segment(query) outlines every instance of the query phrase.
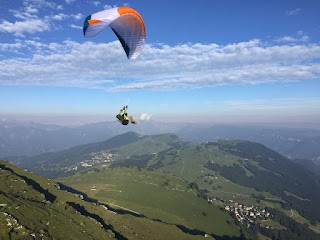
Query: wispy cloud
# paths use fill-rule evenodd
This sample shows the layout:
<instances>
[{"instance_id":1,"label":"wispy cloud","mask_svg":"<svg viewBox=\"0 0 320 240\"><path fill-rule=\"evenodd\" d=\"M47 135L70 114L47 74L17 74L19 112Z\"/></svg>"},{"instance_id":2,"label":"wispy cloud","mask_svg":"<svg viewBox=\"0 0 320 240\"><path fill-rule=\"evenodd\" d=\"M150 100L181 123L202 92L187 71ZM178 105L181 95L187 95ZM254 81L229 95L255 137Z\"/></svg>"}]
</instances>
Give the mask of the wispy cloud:
<instances>
[{"instance_id":1,"label":"wispy cloud","mask_svg":"<svg viewBox=\"0 0 320 240\"><path fill-rule=\"evenodd\" d=\"M10 52L19 54L19 50L23 48L24 48L24 44L20 43L22 42L17 41L14 43L0 43L0 52L5 53L3 52L12 53Z\"/></svg>"},{"instance_id":2,"label":"wispy cloud","mask_svg":"<svg viewBox=\"0 0 320 240\"><path fill-rule=\"evenodd\" d=\"M59 10L64 10L64 7L61 5L57 5L56 9Z\"/></svg>"},{"instance_id":3,"label":"wispy cloud","mask_svg":"<svg viewBox=\"0 0 320 240\"><path fill-rule=\"evenodd\" d=\"M54 7L51 3L40 0L36 1L37 0L29 0L31 1L24 0L21 8L17 10L9 10L9 12L13 14L13 16L19 20L14 22L10 22L4 19L1 20L0 25L0 32L9 33L13 34L16 36L24 36L25 33L32 34L39 32L47 31L51 29L50 22L49 24L48 19L40 18L38 16L40 8L47 7Z\"/></svg>"},{"instance_id":4,"label":"wispy cloud","mask_svg":"<svg viewBox=\"0 0 320 240\"><path fill-rule=\"evenodd\" d=\"M70 4L76 1L77 0L66 0L64 1L68 4Z\"/></svg>"},{"instance_id":5,"label":"wispy cloud","mask_svg":"<svg viewBox=\"0 0 320 240\"><path fill-rule=\"evenodd\" d=\"M79 29L81 29L82 31L83 27L78 25L72 24L70 24L71 29L72 28Z\"/></svg>"},{"instance_id":6,"label":"wispy cloud","mask_svg":"<svg viewBox=\"0 0 320 240\"><path fill-rule=\"evenodd\" d=\"M283 43L292 43L305 42L309 42L310 40L309 36L307 35L302 31L298 31L294 36L284 36L280 38L276 39L276 42Z\"/></svg>"},{"instance_id":7,"label":"wispy cloud","mask_svg":"<svg viewBox=\"0 0 320 240\"><path fill-rule=\"evenodd\" d=\"M50 23L46 21L41 19L33 18L35 19L29 19L22 21L17 21L13 23L7 21L3 21L0 25L0 32L5 32L14 34L16 36L24 36L25 33L33 34L34 33L47 31L51 29Z\"/></svg>"},{"instance_id":8,"label":"wispy cloud","mask_svg":"<svg viewBox=\"0 0 320 240\"><path fill-rule=\"evenodd\" d=\"M81 13L68 15L63 13L58 13L47 15L41 15L41 11L47 12L48 8L52 13L52 10L63 10L63 5L56 5L56 3L42 0L24 0L22 5L19 9L11 10L9 8L9 13L11 13L13 17L17 19L16 21L9 21L5 19L0 19L0 32L12 34L18 37L25 37L25 34L35 34L41 32L50 31L55 29L59 29L59 27L54 27L53 21L60 21L70 19L78 20L83 18L83 15Z\"/></svg>"},{"instance_id":9,"label":"wispy cloud","mask_svg":"<svg viewBox=\"0 0 320 240\"><path fill-rule=\"evenodd\" d=\"M288 10L284 13L288 16L290 16L299 15L301 11L301 9L300 8L297 8L292 10Z\"/></svg>"},{"instance_id":10,"label":"wispy cloud","mask_svg":"<svg viewBox=\"0 0 320 240\"><path fill-rule=\"evenodd\" d=\"M61 21L67 19L69 16L65 14L61 13L55 15L51 18L54 20Z\"/></svg>"},{"instance_id":11,"label":"wispy cloud","mask_svg":"<svg viewBox=\"0 0 320 240\"><path fill-rule=\"evenodd\" d=\"M108 91L148 90L165 90L189 88L200 88L228 84L256 84L272 82L291 82L320 78L320 44L310 43L269 45L259 40L251 41L225 45L209 44L183 44L174 46L164 45L147 45L137 60L127 60L121 45L118 41L107 43L97 43L89 41L82 43L71 41L65 41L61 43L43 43L35 41L23 41L10 44L0 43L0 49L9 52L16 50L33 53L31 58L12 57L0 60L0 85L31 85L64 86L102 88Z\"/></svg>"},{"instance_id":12,"label":"wispy cloud","mask_svg":"<svg viewBox=\"0 0 320 240\"><path fill-rule=\"evenodd\" d=\"M106 9L110 9L116 7L116 5L112 6L113 5L104 5L103 8Z\"/></svg>"},{"instance_id":13,"label":"wispy cloud","mask_svg":"<svg viewBox=\"0 0 320 240\"><path fill-rule=\"evenodd\" d=\"M93 3L96 7L97 6L101 5L101 2L99 1L92 1L92 5Z\"/></svg>"},{"instance_id":14,"label":"wispy cloud","mask_svg":"<svg viewBox=\"0 0 320 240\"><path fill-rule=\"evenodd\" d=\"M85 16L83 14L79 13L77 14L73 14L70 16L76 20L79 20L83 18Z\"/></svg>"}]
</instances>

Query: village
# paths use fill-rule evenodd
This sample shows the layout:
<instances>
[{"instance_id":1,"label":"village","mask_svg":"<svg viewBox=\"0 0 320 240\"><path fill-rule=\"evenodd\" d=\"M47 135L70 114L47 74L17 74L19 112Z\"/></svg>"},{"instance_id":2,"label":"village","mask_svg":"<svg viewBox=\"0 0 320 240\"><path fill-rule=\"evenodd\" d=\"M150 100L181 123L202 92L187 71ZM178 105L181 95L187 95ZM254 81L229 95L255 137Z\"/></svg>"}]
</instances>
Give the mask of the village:
<instances>
[{"instance_id":1,"label":"village","mask_svg":"<svg viewBox=\"0 0 320 240\"><path fill-rule=\"evenodd\" d=\"M256 224L256 220L258 219L265 220L269 218L270 217L270 213L265 210L264 208L255 206L248 206L240 204L239 205L236 201L233 205L229 205L225 206L224 210L234 213L238 221L247 225L247 227L251 227L251 225ZM265 226L263 227L270 228L269 226Z\"/></svg>"},{"instance_id":2,"label":"village","mask_svg":"<svg viewBox=\"0 0 320 240\"><path fill-rule=\"evenodd\" d=\"M97 153L93 153L90 155L91 157L90 159L80 162L82 167L89 167L100 164L110 162L112 161L112 158L113 154L107 151L102 151Z\"/></svg>"},{"instance_id":3,"label":"village","mask_svg":"<svg viewBox=\"0 0 320 240\"><path fill-rule=\"evenodd\" d=\"M243 205L233 201L234 200L229 200L227 201L231 204L230 205L226 205L224 206L224 210L229 211L227 212L233 213L238 221L245 224L248 228L256 224L257 224L257 220L266 220L271 217L271 215L265 208L258 206L252 206L254 205L249 206ZM225 201L217 198L210 198L210 197L207 199L208 203L211 203L218 200L224 205ZM260 227L268 228L272 229L274 228L264 224L260 224Z\"/></svg>"},{"instance_id":4,"label":"village","mask_svg":"<svg viewBox=\"0 0 320 240\"><path fill-rule=\"evenodd\" d=\"M262 220L266 220L270 217L270 213L266 211L266 209L262 207L258 206L247 206L239 203L232 199L227 200L223 200L217 197L218 198L212 197L208 197L207 201L209 202L207 203L213 203L213 201L220 201L220 203L224 205L224 209L229 212L234 214L237 220L242 223L246 224L248 228L255 224L256 224L258 219ZM210 174L208 174L204 176L204 181L208 183L213 182L213 181L218 179L218 177ZM267 225L261 224L259 225L262 227L268 228L272 229L273 228Z\"/></svg>"},{"instance_id":5,"label":"village","mask_svg":"<svg viewBox=\"0 0 320 240\"><path fill-rule=\"evenodd\" d=\"M65 172L74 171L78 170L78 168L86 168L105 163L109 163L113 161L112 160L113 154L108 151L100 151L102 152L92 153L89 155L89 159L80 162L80 166L73 166L63 169Z\"/></svg>"}]
</instances>

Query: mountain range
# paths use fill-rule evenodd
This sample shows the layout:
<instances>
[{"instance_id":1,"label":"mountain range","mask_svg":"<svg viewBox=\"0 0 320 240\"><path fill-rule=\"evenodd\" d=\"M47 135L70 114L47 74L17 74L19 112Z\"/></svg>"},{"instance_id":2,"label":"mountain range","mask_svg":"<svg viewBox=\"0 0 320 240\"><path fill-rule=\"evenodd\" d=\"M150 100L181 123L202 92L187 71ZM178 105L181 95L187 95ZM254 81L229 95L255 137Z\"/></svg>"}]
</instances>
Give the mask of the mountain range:
<instances>
[{"instance_id":1,"label":"mountain range","mask_svg":"<svg viewBox=\"0 0 320 240\"><path fill-rule=\"evenodd\" d=\"M95 203L106 204L117 211L124 211L132 217L143 218L153 224L157 222L174 229L172 233L177 229L189 237L206 236L218 239L262 239L266 237L272 239L320 239L320 215L318 204L320 197L320 178L293 161L259 143L240 140L219 140L215 142L197 143L183 140L175 134L140 135L134 132L127 132L104 141L76 146L65 150L41 154L31 157L22 157L10 159L15 163L45 177L55 178L65 190L84 196ZM127 228L146 236L146 226L133 228L130 224ZM149 239L157 239L159 232L149 228ZM79 209L79 205L73 205L73 209ZM115 231L124 236L123 231Z\"/></svg>"},{"instance_id":2,"label":"mountain range","mask_svg":"<svg viewBox=\"0 0 320 240\"><path fill-rule=\"evenodd\" d=\"M182 140L200 143L207 142L215 142L221 139L227 139L246 140L260 143L292 159L304 159L307 164L316 164L320 165L320 130L314 129L281 128L261 126L239 125L228 125L184 123L166 123L150 121L142 121L135 125L130 125L125 127L116 122L106 122L94 123L76 127L66 127L55 125L48 125L26 122L21 122L2 119L0 122L0 157L5 158L9 156L32 156L46 152L54 152L66 149L78 145L103 141L112 137L129 131L133 131L143 135L150 135L168 133L173 133L179 136ZM306 160L312 160L311 162Z\"/></svg>"}]
</instances>

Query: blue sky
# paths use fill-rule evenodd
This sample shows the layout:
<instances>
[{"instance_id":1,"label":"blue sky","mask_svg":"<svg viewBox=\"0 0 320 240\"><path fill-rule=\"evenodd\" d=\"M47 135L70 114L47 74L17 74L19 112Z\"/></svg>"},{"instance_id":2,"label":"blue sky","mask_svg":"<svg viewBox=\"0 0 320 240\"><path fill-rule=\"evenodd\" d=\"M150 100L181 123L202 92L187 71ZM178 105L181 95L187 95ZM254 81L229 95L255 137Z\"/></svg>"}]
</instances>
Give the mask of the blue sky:
<instances>
[{"instance_id":1,"label":"blue sky","mask_svg":"<svg viewBox=\"0 0 320 240\"><path fill-rule=\"evenodd\" d=\"M193 1L174 0L150 1L145 0L109 1L61 0L54 1L34 0L3 0L0 6L0 116L30 119L41 121L50 119L59 123L75 123L75 115L77 122L113 120L122 105L129 104L129 112L137 118L142 115L151 117L150 119L164 121L190 121L239 123L280 122L292 125L302 123L312 126L320 126L320 2L316 0L260 1L201 0ZM137 60L128 60L119 42L113 32L108 28L93 38L83 38L82 27L85 17L100 10L123 5L130 6L138 11L145 21L147 36L145 47Z\"/></svg>"}]
</instances>

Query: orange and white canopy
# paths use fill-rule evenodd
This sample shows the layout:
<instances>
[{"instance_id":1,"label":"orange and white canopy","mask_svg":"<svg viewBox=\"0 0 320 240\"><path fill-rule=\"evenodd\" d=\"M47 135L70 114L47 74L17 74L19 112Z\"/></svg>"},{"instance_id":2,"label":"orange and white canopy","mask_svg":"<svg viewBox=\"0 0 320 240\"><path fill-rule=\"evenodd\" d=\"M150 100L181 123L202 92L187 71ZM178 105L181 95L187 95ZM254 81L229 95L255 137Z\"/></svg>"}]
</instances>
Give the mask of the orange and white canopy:
<instances>
[{"instance_id":1,"label":"orange and white canopy","mask_svg":"<svg viewBox=\"0 0 320 240\"><path fill-rule=\"evenodd\" d=\"M98 12L88 16L85 20L83 28L83 32L85 37L93 37L100 33L105 27L110 26L118 38L122 45L129 59L136 59L140 54L144 46L146 37L146 32L144 22L140 14L135 10L131 8L123 6L109 9Z\"/></svg>"}]
</instances>

